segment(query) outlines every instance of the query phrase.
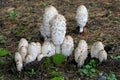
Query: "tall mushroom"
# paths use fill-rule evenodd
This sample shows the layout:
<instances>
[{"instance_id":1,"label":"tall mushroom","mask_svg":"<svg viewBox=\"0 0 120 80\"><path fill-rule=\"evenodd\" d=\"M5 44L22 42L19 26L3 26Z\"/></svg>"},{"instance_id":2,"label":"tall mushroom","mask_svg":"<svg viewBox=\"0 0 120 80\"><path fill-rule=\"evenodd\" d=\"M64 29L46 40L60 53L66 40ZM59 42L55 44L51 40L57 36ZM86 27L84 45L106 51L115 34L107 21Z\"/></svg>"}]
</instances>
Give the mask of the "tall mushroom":
<instances>
[{"instance_id":1,"label":"tall mushroom","mask_svg":"<svg viewBox=\"0 0 120 80\"><path fill-rule=\"evenodd\" d=\"M77 24L79 27L79 32L82 33L83 32L83 28L84 28L88 20L88 13L87 9L84 5L80 5L82 6L79 6L76 12L76 18Z\"/></svg>"},{"instance_id":2,"label":"tall mushroom","mask_svg":"<svg viewBox=\"0 0 120 80\"><path fill-rule=\"evenodd\" d=\"M49 5L46 9L45 7L45 11L43 17L43 23L40 28L41 35L43 36L45 40L49 38L51 38L51 33L50 26L50 22L58 13L58 12L55 7L50 5L50 7Z\"/></svg>"},{"instance_id":3,"label":"tall mushroom","mask_svg":"<svg viewBox=\"0 0 120 80\"><path fill-rule=\"evenodd\" d=\"M85 40L80 40L78 46L75 50L75 61L79 64L76 66L80 67L83 66L84 62L86 59L88 55L88 46Z\"/></svg>"},{"instance_id":4,"label":"tall mushroom","mask_svg":"<svg viewBox=\"0 0 120 80\"><path fill-rule=\"evenodd\" d=\"M66 36L63 42L61 48L62 46L62 54L66 56L67 57L69 57L72 53L74 49L74 42L72 37L68 35L69 36Z\"/></svg>"},{"instance_id":5,"label":"tall mushroom","mask_svg":"<svg viewBox=\"0 0 120 80\"><path fill-rule=\"evenodd\" d=\"M97 58L98 58L101 63L102 61L107 59L107 53L104 49L104 46L102 42L98 41L94 43L91 49L91 57L94 58L92 57Z\"/></svg>"},{"instance_id":6,"label":"tall mushroom","mask_svg":"<svg viewBox=\"0 0 120 80\"><path fill-rule=\"evenodd\" d=\"M16 52L15 55L15 61L17 69L17 70L21 72L21 71L23 67L22 58L19 52Z\"/></svg>"},{"instance_id":7,"label":"tall mushroom","mask_svg":"<svg viewBox=\"0 0 120 80\"><path fill-rule=\"evenodd\" d=\"M57 14L53 20L52 19L51 26L51 30L52 40L55 45L56 49L56 53L61 53L61 51L60 47L63 42L64 38L65 38L66 30L66 20L64 16L60 14L58 14L58 16Z\"/></svg>"}]
</instances>

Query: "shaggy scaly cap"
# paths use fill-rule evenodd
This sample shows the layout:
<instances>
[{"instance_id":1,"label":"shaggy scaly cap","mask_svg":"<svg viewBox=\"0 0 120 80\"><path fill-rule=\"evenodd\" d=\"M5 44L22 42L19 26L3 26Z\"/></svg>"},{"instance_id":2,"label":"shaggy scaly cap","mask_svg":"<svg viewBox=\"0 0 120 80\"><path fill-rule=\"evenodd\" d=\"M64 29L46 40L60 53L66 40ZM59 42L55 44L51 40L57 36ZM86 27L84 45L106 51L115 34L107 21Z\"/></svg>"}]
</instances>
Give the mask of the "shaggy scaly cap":
<instances>
[{"instance_id":1,"label":"shaggy scaly cap","mask_svg":"<svg viewBox=\"0 0 120 80\"><path fill-rule=\"evenodd\" d=\"M62 54L66 56L67 57L71 55L74 49L74 42L72 37L68 35L69 36L66 36L63 42L61 48L62 46Z\"/></svg>"},{"instance_id":2,"label":"shaggy scaly cap","mask_svg":"<svg viewBox=\"0 0 120 80\"><path fill-rule=\"evenodd\" d=\"M56 17L52 20L51 24L52 24L51 30L52 40L55 45L56 49L56 53L61 53L61 51L60 47L63 42L64 38L65 38L66 30L66 20L64 16L60 14L56 15Z\"/></svg>"},{"instance_id":3,"label":"shaggy scaly cap","mask_svg":"<svg viewBox=\"0 0 120 80\"><path fill-rule=\"evenodd\" d=\"M78 46L75 51L75 60L78 64L78 68L79 67L83 66L84 62L86 59L88 55L88 46L85 40L80 40Z\"/></svg>"},{"instance_id":4,"label":"shaggy scaly cap","mask_svg":"<svg viewBox=\"0 0 120 80\"><path fill-rule=\"evenodd\" d=\"M43 36L45 40L46 40L46 39L51 37L51 33L50 26L51 28L50 22L58 13L58 12L55 7L50 5L50 7L49 5L46 9L45 7L45 11L43 17L43 23L40 28L41 35Z\"/></svg>"},{"instance_id":5,"label":"shaggy scaly cap","mask_svg":"<svg viewBox=\"0 0 120 80\"><path fill-rule=\"evenodd\" d=\"M55 47L53 43L51 41L47 40L43 43L42 48L42 55L45 57L49 57L55 54Z\"/></svg>"},{"instance_id":6,"label":"shaggy scaly cap","mask_svg":"<svg viewBox=\"0 0 120 80\"><path fill-rule=\"evenodd\" d=\"M88 13L87 9L84 5L80 5L82 6L79 6L76 12L76 19L77 23L80 28L79 32L83 32L83 28L84 28L88 20Z\"/></svg>"},{"instance_id":7,"label":"shaggy scaly cap","mask_svg":"<svg viewBox=\"0 0 120 80\"><path fill-rule=\"evenodd\" d=\"M22 46L26 47L27 49L28 45L28 41L24 38L21 38L18 46L18 52Z\"/></svg>"},{"instance_id":8,"label":"shaggy scaly cap","mask_svg":"<svg viewBox=\"0 0 120 80\"><path fill-rule=\"evenodd\" d=\"M95 42L92 47L91 50L91 55L92 59L93 57L98 58L98 54L100 50L104 50L104 46L102 42L98 41L99 42Z\"/></svg>"}]
</instances>

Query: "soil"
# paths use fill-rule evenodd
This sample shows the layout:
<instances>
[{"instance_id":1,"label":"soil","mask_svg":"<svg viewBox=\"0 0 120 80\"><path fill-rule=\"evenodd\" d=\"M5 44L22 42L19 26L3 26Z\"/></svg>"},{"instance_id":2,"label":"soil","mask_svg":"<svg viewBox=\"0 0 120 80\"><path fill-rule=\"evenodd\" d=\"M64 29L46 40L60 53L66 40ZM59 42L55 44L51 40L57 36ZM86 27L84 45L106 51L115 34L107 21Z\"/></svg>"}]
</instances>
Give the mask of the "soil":
<instances>
[{"instance_id":1,"label":"soil","mask_svg":"<svg viewBox=\"0 0 120 80\"><path fill-rule=\"evenodd\" d=\"M6 42L7 43L2 43L1 42L0 47L4 48L7 50L14 56L14 54L17 50L18 43L21 38L25 38L30 41L28 42L34 41L38 41L42 43L41 37L39 33L39 28L42 22L43 15L45 7L49 5L52 5L56 7L60 14L63 14L67 20L67 35L71 35L73 37L75 45L75 48L79 40L84 39L86 40L89 45L90 48L92 44L97 41L101 41L103 42L105 46L105 50L107 51L108 55L108 60L100 64L100 65L96 68L102 72L110 74L115 74L118 80L120 80L120 60L112 59L111 60L110 55L117 56L115 55L120 55L120 1L118 0L0 0L0 35L3 35ZM43 65L44 59L40 62L36 62L36 61L26 66L21 73L17 72L15 64L13 59L9 58L9 56L4 57L0 58L2 59L7 63L4 65L0 65L0 71L3 75L1 79L4 80L50 80L52 77L48 71L46 70L56 70L56 69L64 76L66 80L80 80L81 77L80 78L81 69L77 68L73 60L73 62L65 64L61 64L65 66L52 66L46 69L41 67ZM76 10L79 5L85 5L87 8L89 12L89 19L84 31L81 35L78 31L77 25L75 19ZM17 11L16 12L20 15L16 20L10 20L8 11L13 8ZM35 69L35 74L31 76L27 74L31 69ZM90 80L88 76L87 78L86 75L82 80ZM99 77L97 75L96 78L91 80L95 80Z\"/></svg>"}]
</instances>

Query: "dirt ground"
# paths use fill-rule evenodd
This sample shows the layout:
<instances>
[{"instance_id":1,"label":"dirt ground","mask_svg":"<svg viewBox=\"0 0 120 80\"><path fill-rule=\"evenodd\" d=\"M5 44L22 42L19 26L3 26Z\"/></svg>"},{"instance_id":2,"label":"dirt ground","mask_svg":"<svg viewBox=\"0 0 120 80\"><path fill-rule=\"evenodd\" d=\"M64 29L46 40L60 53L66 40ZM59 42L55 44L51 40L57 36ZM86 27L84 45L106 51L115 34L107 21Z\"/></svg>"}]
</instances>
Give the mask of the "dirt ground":
<instances>
[{"instance_id":1,"label":"dirt ground","mask_svg":"<svg viewBox=\"0 0 120 80\"><path fill-rule=\"evenodd\" d=\"M102 41L105 45L105 49L108 53L108 60L99 65L98 68L101 72L110 73L114 73L116 76L118 80L120 80L120 60L114 60L110 58L110 55L117 56L115 55L120 55L120 0L0 0L0 35L3 35L6 42L5 44L0 44L0 47L4 48L10 52L13 56L17 49L18 43L20 39L24 37L25 38L31 42L32 41L38 41L42 43L43 42L40 37L39 30L39 28L42 22L42 19L45 7L49 5L52 5L56 7L60 14L63 14L67 20L67 34L72 36L74 40L75 45L77 45L78 41L82 39L85 39L89 45L89 48L94 42L98 41ZM9 57L4 57L3 59L5 60L7 64L5 65L0 65L0 70L3 74L3 80L50 80L51 76L49 76L50 74L45 70L43 70L39 67L43 64L35 62L29 65L28 64L28 69L26 68L19 76L17 71L13 60L9 59ZM76 10L79 5L85 5L87 8L89 12L89 20L86 26L85 32L81 34L78 31L75 19ZM80 76L79 77L78 70L80 69L76 69L75 65L71 63L64 66L51 67L53 70L57 68L63 75L64 76L66 76L66 80L79 80ZM20 15L17 19L18 20L10 20L9 17L8 10L12 8L15 8L16 12ZM29 77L26 72L30 70L31 69L35 69L36 72L34 76ZM86 77L87 78L81 79L84 80L90 80L90 79Z\"/></svg>"}]
</instances>

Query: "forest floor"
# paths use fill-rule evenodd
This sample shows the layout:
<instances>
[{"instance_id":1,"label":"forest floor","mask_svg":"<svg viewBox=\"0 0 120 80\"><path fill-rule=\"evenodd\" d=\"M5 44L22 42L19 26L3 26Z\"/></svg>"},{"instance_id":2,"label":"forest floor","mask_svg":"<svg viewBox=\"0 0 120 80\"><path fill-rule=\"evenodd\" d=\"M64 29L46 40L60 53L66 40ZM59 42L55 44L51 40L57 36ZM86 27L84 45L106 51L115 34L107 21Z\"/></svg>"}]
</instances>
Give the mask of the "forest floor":
<instances>
[{"instance_id":1,"label":"forest floor","mask_svg":"<svg viewBox=\"0 0 120 80\"><path fill-rule=\"evenodd\" d=\"M19 41L21 38L25 38L30 42L35 41L39 41L42 45L43 41L40 39L39 28L42 23L43 16L44 10L48 5L52 5L56 7L60 14L63 14L67 20L67 35L71 35L74 38L75 48L80 39L82 39L86 40L90 48L93 43L97 41L101 41L103 42L105 46L105 50L106 50L108 54L108 60L98 65L96 69L103 73L111 74L115 74L117 79L120 80L120 59L115 59L114 57L120 55L120 1L118 0L0 0L0 36L2 36L2 38L0 38L0 48L3 48L7 50L14 56L14 54L17 50L18 45ZM14 61L8 56L4 56L6 57L0 57L1 60L4 60L5 64L0 64L0 80L49 80L53 77L49 71L52 70L56 70L60 72L61 76L65 76L65 80L81 80L79 79L83 80L96 80L98 76L97 74L94 79L91 79L87 76L81 77L81 69L74 66L76 66L73 62L68 63L57 66L51 66L46 68L42 67L44 61L43 59L41 63L36 62L36 61L32 63L27 65L23 71L19 74L16 70L16 67ZM81 34L78 32L77 25L75 19L76 10L79 5L85 5L87 8L89 12L89 19L85 29L85 32ZM13 8L16 12L13 13L16 14L11 16L11 13L8 12ZM31 70L35 70L32 73Z\"/></svg>"}]
</instances>

